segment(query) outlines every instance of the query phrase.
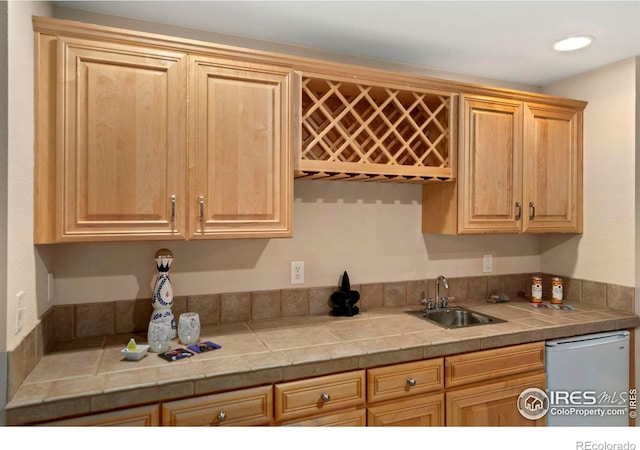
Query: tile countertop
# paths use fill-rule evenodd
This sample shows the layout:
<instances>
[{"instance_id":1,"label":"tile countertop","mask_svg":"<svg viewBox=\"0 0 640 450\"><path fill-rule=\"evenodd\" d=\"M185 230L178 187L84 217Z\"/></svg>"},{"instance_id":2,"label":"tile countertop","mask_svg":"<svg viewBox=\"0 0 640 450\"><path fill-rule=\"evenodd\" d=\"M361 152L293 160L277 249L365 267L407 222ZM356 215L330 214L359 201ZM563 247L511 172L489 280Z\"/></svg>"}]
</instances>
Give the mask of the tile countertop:
<instances>
[{"instance_id":1,"label":"tile countertop","mask_svg":"<svg viewBox=\"0 0 640 450\"><path fill-rule=\"evenodd\" d=\"M632 314L580 304L572 304L577 310L557 310L532 307L526 300L517 299L501 304L489 304L484 301L464 302L459 305L506 320L506 322L458 329L445 329L406 312L420 307L385 308L367 311L353 317L309 316L208 326L202 329L201 340L210 340L221 345L221 349L199 354L184 360L168 362L150 352L140 361L126 361L120 352L131 336L112 336L86 343L75 342L72 349L60 345L41 359L6 407L7 425L41 422L58 418L242 388L340 372L561 337L613 330L634 328L640 324L640 318ZM146 336L134 336L139 343L146 341ZM182 346L175 339L171 348Z\"/></svg>"}]
</instances>

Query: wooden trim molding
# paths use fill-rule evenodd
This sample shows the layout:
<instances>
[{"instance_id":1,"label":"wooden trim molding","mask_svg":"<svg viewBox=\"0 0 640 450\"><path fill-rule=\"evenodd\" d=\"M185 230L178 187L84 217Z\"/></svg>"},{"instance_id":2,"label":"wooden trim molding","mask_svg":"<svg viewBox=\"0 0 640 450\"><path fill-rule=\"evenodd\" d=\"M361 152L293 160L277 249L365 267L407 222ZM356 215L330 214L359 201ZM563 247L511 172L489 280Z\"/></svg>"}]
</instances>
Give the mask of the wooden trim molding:
<instances>
[{"instance_id":1,"label":"wooden trim molding","mask_svg":"<svg viewBox=\"0 0 640 450\"><path fill-rule=\"evenodd\" d=\"M184 51L190 53L202 53L214 56L238 58L256 62L279 63L303 72L307 72L329 76L344 77L347 73L349 78L355 79L364 78L385 83L395 83L406 88L422 88L440 90L448 92L462 92L472 94L494 96L525 101L567 106L583 110L587 103L582 101L517 90L492 87L455 81L412 75L396 72L293 56L188 39L72 21L34 16L33 21L34 29L40 33L73 37L83 37L115 42L135 43L160 48Z\"/></svg>"}]
</instances>

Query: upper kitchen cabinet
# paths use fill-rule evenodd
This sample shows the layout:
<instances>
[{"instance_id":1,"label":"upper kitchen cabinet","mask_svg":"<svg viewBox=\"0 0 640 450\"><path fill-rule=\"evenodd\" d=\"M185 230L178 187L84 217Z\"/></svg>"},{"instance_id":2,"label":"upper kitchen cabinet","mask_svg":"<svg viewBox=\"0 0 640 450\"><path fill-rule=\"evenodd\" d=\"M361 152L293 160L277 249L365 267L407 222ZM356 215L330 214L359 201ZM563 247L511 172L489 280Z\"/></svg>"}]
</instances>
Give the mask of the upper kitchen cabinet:
<instances>
[{"instance_id":1,"label":"upper kitchen cabinet","mask_svg":"<svg viewBox=\"0 0 640 450\"><path fill-rule=\"evenodd\" d=\"M36 243L141 238L181 239L185 237L186 113L186 58L185 53L152 49L141 46L100 42L62 37L54 41L46 40L40 48L41 56L50 59L57 72L54 81L44 78L53 68L43 72L39 80L38 101L47 105L56 122L49 130L53 152L41 152L37 167L36 183L50 177L36 188L37 205L46 199L54 210L50 216L36 214Z\"/></svg>"},{"instance_id":2,"label":"upper kitchen cabinet","mask_svg":"<svg viewBox=\"0 0 640 450\"><path fill-rule=\"evenodd\" d=\"M563 232L582 233L582 187L583 179L582 156L582 110L539 104L524 103L524 150L525 158L523 162L523 186L524 192L523 231L535 233L554 232Z\"/></svg>"},{"instance_id":3,"label":"upper kitchen cabinet","mask_svg":"<svg viewBox=\"0 0 640 450\"><path fill-rule=\"evenodd\" d=\"M466 232L493 230L508 233L518 233L521 227L522 178L522 106L520 102L509 100L489 99L481 97L464 97L462 102L463 120L461 135L464 150L460 165L459 191L462 196L460 215L460 228Z\"/></svg>"},{"instance_id":4,"label":"upper kitchen cabinet","mask_svg":"<svg viewBox=\"0 0 640 450\"><path fill-rule=\"evenodd\" d=\"M548 98L549 103L522 101L515 96L497 97L467 94L460 97L460 151L457 184L424 185L423 190L423 232L450 234L515 233L582 233L582 110L586 104L578 101Z\"/></svg>"},{"instance_id":5,"label":"upper kitchen cabinet","mask_svg":"<svg viewBox=\"0 0 640 450\"><path fill-rule=\"evenodd\" d=\"M189 234L190 238L243 237L291 237L293 181L291 159L292 148L299 147L299 127L293 119L300 96L300 75L289 69L273 65L242 63L234 61L199 56L190 58L190 98L189 119L190 165L189 188L190 195Z\"/></svg>"},{"instance_id":6,"label":"upper kitchen cabinet","mask_svg":"<svg viewBox=\"0 0 640 450\"><path fill-rule=\"evenodd\" d=\"M33 17L36 40L36 133L34 185L34 243L97 241L290 237L292 233L293 178L423 183L423 232L448 234L582 232L582 112L585 102L325 61L76 22Z\"/></svg>"},{"instance_id":7,"label":"upper kitchen cabinet","mask_svg":"<svg viewBox=\"0 0 640 450\"><path fill-rule=\"evenodd\" d=\"M34 18L36 37L36 108L37 120L35 163L35 243L98 241L290 237L292 228L293 178L291 156L299 141L300 76L292 69L261 56L185 40L52 19Z\"/></svg>"}]
</instances>

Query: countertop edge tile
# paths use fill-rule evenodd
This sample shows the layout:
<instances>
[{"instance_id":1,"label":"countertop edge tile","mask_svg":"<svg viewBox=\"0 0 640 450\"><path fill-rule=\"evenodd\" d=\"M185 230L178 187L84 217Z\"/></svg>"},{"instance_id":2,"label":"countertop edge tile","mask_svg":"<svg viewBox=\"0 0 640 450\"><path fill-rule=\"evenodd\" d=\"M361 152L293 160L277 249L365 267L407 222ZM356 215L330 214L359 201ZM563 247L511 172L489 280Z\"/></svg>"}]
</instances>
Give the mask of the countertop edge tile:
<instances>
[{"instance_id":1,"label":"countertop edge tile","mask_svg":"<svg viewBox=\"0 0 640 450\"><path fill-rule=\"evenodd\" d=\"M59 417L67 417L77 415L92 413L91 405L92 401L92 397L85 397L34 405L22 408L16 408L6 409L6 421L7 425L16 424L21 424L36 423L44 421L56 420Z\"/></svg>"},{"instance_id":2,"label":"countertop edge tile","mask_svg":"<svg viewBox=\"0 0 640 450\"><path fill-rule=\"evenodd\" d=\"M225 374L198 380L194 382L195 395L208 395L242 388L273 384L284 380L282 367L251 371L243 374L242 379L235 374Z\"/></svg>"}]
</instances>

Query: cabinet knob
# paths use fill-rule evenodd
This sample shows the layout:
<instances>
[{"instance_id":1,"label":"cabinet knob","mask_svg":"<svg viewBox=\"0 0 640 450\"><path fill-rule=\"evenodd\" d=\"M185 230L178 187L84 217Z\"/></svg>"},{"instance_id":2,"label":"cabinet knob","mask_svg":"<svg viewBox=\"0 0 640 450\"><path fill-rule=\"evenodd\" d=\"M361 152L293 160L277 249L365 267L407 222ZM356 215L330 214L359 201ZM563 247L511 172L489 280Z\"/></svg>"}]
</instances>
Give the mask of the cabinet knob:
<instances>
[{"instance_id":1,"label":"cabinet knob","mask_svg":"<svg viewBox=\"0 0 640 450\"><path fill-rule=\"evenodd\" d=\"M226 420L226 414L225 412L221 410L222 411L218 411L217 416L217 418L219 422L222 422Z\"/></svg>"},{"instance_id":2,"label":"cabinet knob","mask_svg":"<svg viewBox=\"0 0 640 450\"><path fill-rule=\"evenodd\" d=\"M407 384L412 387L417 385L415 384L417 384L415 379L411 377L408 377L407 380Z\"/></svg>"},{"instance_id":3,"label":"cabinet knob","mask_svg":"<svg viewBox=\"0 0 640 450\"><path fill-rule=\"evenodd\" d=\"M330 395L328 393L324 392L322 392L321 396L321 400L326 403L330 401Z\"/></svg>"}]
</instances>

